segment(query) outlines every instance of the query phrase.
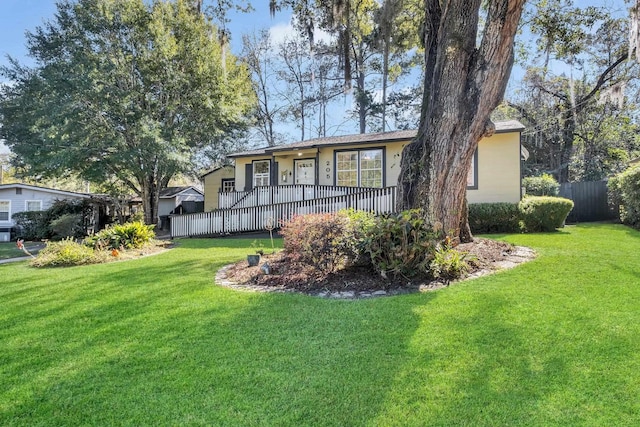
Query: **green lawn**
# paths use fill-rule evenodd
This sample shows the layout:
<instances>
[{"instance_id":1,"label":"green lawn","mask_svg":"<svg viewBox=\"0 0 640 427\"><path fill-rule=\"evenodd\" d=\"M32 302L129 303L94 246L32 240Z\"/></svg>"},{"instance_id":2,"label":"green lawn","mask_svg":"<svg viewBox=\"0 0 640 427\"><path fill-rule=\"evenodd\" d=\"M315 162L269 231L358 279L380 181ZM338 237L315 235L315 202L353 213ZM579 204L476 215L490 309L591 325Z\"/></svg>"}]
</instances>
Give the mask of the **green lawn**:
<instances>
[{"instance_id":1,"label":"green lawn","mask_svg":"<svg viewBox=\"0 0 640 427\"><path fill-rule=\"evenodd\" d=\"M617 224L571 226L558 233L500 236L508 241L533 247L540 254L537 259L510 271L452 286L436 292L356 301L327 300L299 295L240 292L213 286L215 270L249 253L250 239L182 240L179 247L161 255L126 262L62 269L36 270L23 263L0 265L0 425L66 425L383 426L391 425L512 426L640 426L640 234Z\"/></svg>"},{"instance_id":2,"label":"green lawn","mask_svg":"<svg viewBox=\"0 0 640 427\"><path fill-rule=\"evenodd\" d=\"M0 260L19 257L23 257L28 256L22 250L18 249L15 242L2 242L0 245ZM26 242L24 247L32 253L36 254L40 245L36 243Z\"/></svg>"}]
</instances>

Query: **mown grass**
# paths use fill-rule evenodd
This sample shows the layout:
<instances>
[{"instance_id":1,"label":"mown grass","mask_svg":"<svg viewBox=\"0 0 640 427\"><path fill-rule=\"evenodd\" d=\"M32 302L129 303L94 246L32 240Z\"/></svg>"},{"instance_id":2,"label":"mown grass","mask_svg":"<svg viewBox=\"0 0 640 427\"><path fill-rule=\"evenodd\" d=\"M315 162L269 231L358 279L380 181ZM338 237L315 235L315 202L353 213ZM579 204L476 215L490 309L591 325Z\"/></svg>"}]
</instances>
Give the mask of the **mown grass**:
<instances>
[{"instance_id":1,"label":"mown grass","mask_svg":"<svg viewBox=\"0 0 640 427\"><path fill-rule=\"evenodd\" d=\"M12 258L22 257L29 256L22 251L23 250L18 249L15 242L2 242L0 245L0 260ZM25 247L31 254L36 254L42 245L40 244L30 242L26 242Z\"/></svg>"},{"instance_id":2,"label":"mown grass","mask_svg":"<svg viewBox=\"0 0 640 427\"><path fill-rule=\"evenodd\" d=\"M509 271L452 286L436 292L356 301L325 300L301 295L240 292L214 286L215 270L250 253L250 239L185 240L168 253L138 260L97 266L36 270L23 263L1 265L0 296L0 425L285 425L289 426L430 425L558 425L638 425L640 421L640 292L640 233L618 225L575 225L557 233L500 236L508 241L533 247L540 254L536 260Z\"/></svg>"}]
</instances>

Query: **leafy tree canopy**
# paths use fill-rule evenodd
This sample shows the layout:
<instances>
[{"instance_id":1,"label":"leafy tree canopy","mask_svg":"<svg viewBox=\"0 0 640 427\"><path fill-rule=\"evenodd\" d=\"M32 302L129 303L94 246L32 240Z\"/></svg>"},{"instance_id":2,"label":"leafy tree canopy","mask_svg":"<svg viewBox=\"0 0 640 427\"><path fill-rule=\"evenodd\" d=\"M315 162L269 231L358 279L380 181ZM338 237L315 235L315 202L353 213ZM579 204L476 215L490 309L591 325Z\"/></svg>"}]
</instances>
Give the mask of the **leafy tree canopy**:
<instances>
[{"instance_id":1,"label":"leafy tree canopy","mask_svg":"<svg viewBox=\"0 0 640 427\"><path fill-rule=\"evenodd\" d=\"M158 193L175 174L190 171L195 158L205 152L210 156L221 156L232 147L227 136L244 128L246 114L255 102L247 70L219 44L216 29L186 1L100 0L64 0L59 3L56 17L26 36L28 49L36 64L32 69L13 61L0 72L14 83L0 87L0 135L15 154L17 163L32 175L52 176L76 173L93 182L121 182L143 198L146 222L156 221Z\"/></svg>"}]
</instances>

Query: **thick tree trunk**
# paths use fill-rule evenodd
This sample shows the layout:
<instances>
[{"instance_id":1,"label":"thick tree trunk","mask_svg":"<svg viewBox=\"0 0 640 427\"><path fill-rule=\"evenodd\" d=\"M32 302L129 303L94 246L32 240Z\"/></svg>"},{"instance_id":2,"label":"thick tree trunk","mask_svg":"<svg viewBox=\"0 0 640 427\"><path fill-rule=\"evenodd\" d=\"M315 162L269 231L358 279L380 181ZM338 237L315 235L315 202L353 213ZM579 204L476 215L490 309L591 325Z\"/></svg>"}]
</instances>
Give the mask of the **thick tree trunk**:
<instances>
[{"instance_id":1,"label":"thick tree trunk","mask_svg":"<svg viewBox=\"0 0 640 427\"><path fill-rule=\"evenodd\" d=\"M480 46L476 45L481 0L451 0L443 10L439 0L426 0L425 45L426 61L424 83L424 96L420 127L416 139L404 148L398 185L398 209L422 208L427 222L443 236L447 235L455 241L470 241L472 237L468 227L466 209L466 179L476 147L480 139L493 133L493 126L489 119L491 113L502 99L513 62L513 42L525 0L496 0L489 2L484 32Z\"/></svg>"},{"instance_id":2,"label":"thick tree trunk","mask_svg":"<svg viewBox=\"0 0 640 427\"><path fill-rule=\"evenodd\" d=\"M158 220L159 187L153 178L147 178L142 184L142 200L144 215L144 220L146 224L157 224Z\"/></svg>"}]
</instances>

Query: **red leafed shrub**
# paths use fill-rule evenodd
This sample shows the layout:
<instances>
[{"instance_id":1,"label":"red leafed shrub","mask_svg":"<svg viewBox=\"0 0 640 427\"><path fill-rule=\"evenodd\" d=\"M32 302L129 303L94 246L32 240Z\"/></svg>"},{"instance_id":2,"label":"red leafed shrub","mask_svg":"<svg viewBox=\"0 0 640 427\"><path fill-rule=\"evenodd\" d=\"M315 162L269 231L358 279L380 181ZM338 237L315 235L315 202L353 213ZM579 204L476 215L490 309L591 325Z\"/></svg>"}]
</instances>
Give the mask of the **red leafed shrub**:
<instances>
[{"instance_id":1,"label":"red leafed shrub","mask_svg":"<svg viewBox=\"0 0 640 427\"><path fill-rule=\"evenodd\" d=\"M335 272L349 263L353 257L352 246L349 237L349 220L347 216L339 214L309 214L296 216L282 225L280 233L283 237L283 249L291 261L306 263L325 273Z\"/></svg>"}]
</instances>

